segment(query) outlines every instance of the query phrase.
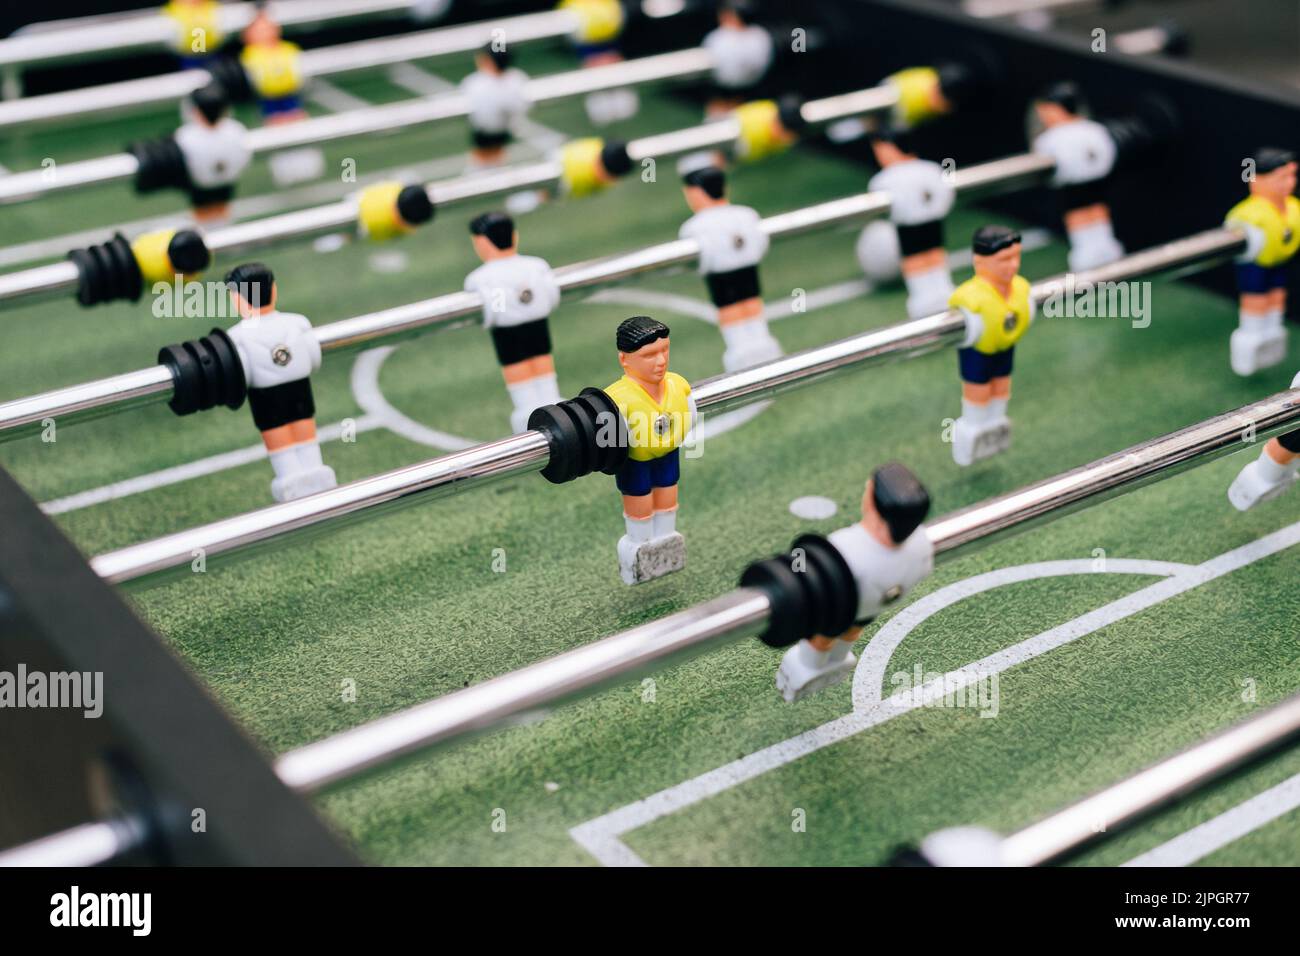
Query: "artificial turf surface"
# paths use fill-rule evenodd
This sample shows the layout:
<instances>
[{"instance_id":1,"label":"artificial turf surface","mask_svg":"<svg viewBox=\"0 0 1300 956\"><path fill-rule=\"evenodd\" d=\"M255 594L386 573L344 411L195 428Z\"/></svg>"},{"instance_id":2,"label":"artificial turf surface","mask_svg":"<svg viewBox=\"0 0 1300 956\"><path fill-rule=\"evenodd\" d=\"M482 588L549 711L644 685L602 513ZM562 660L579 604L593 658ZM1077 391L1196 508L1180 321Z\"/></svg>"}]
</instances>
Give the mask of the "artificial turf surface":
<instances>
[{"instance_id":1,"label":"artificial turf surface","mask_svg":"<svg viewBox=\"0 0 1300 956\"><path fill-rule=\"evenodd\" d=\"M730 589L747 562L784 547L801 531L828 531L854 520L863 480L874 464L900 458L925 478L939 515L1253 400L1289 384L1293 363L1241 381L1226 368L1234 305L1173 281L1153 283L1151 327L1136 330L1126 319L1042 319L1018 348L1011 452L961 472L940 435L959 407L954 356L944 352L863 372L783 397L747 424L705 442L701 457L684 462L680 526L689 541L686 572L631 590L619 583L613 547L621 531L617 493L602 475L557 488L534 476L397 512L316 540L284 542L245 562L212 561L208 570L130 594L137 607L272 754L659 617ZM1295 582L1300 556L1289 548L1001 673L998 717L982 720L974 710L922 709L905 714L626 833L625 843L649 863L865 864L942 826L974 822L1008 831L1289 694L1300 684ZM778 655L752 639L608 692L535 723L421 758L321 798L319 807L374 863L590 864L568 829L850 712L848 683L790 707L772 686ZM942 564L918 597L983 571L1035 561L1108 557L1200 563L1298 520L1297 496L1238 515L1223 492L1251 450ZM257 443L247 412L213 412L181 420L153 406L0 447L0 460L42 502ZM486 206L447 209L432 226L387 248L352 243L323 254L304 244L265 251L287 308L324 323L457 289L475 263L463 223ZM0 396L6 399L149 365L159 345L206 333L211 320L153 318L146 302L80 310L65 300L6 310ZM1011 646L1154 582L1155 577L1102 574L1048 579L996 589L935 615L902 642L887 671L945 671ZM377 378L386 401L414 421L475 441L502 435L509 408L486 336L473 326L409 340L390 355ZM523 250L562 264L671 239L686 213L669 163L652 183L633 178L597 198L551 204L520 220ZM269 467L262 461L58 515L59 522L88 555L268 504ZM650 310L673 325L672 367L694 381L720 370L721 340L708 324L670 311L596 300L565 300L551 322L561 386L567 394L617 378L612 331L625 315ZM863 189L865 171L822 153L798 150L733 175L734 197L767 215ZM106 186L0 211L6 245L176 209L176 197L132 198L126 186ZM1083 857L1087 863L1121 863L1300 771L1300 755L1288 755L1239 775ZM772 301L858 277L851 231L777 242L763 265L764 294ZM902 318L902 290L890 289L778 321L774 332L790 352ZM35 134L0 151L10 169L111 151L131 137L166 131L165 115ZM360 177L453 154L465 141L462 127L331 144L328 161L356 158ZM324 455L345 482L441 453L384 430L361 431L354 442L330 442ZM1205 859L1208 863L1293 863L1300 853L1300 814L1292 812ZM349 383L355 356L333 353L313 381L322 425L363 416ZM695 107L661 93L645 93L643 115L620 130L625 136L697 123ZM618 292L652 291L705 299L698 275L649 276ZM579 103L541 107L533 119L571 135L588 132ZM1035 279L1064 269L1064 247L1056 244L1025 255L1025 274ZM838 503L836 517L810 523L791 514L791 500L821 494ZM337 84L376 103L397 95L373 75ZM950 220L950 249L987 216L964 207ZM554 51L530 50L522 65L538 74L568 66ZM394 249L410 260L398 273L375 268ZM260 162L243 196L268 189ZM436 64L451 79L466 65Z\"/></svg>"}]
</instances>

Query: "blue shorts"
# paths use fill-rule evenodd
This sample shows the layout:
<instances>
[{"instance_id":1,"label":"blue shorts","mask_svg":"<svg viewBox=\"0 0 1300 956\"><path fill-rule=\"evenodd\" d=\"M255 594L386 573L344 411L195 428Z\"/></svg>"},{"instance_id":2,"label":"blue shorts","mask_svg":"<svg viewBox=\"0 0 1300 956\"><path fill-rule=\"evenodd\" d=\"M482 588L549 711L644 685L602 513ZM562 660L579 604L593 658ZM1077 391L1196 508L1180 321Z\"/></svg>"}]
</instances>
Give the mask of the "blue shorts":
<instances>
[{"instance_id":1,"label":"blue shorts","mask_svg":"<svg viewBox=\"0 0 1300 956\"><path fill-rule=\"evenodd\" d=\"M1248 263L1240 263L1236 266L1238 290L1240 294L1264 294L1286 286L1286 275L1284 266L1265 267L1252 262Z\"/></svg>"},{"instance_id":2,"label":"blue shorts","mask_svg":"<svg viewBox=\"0 0 1300 956\"><path fill-rule=\"evenodd\" d=\"M679 449L674 450L658 458L642 461L628 459L615 474L616 484L622 495L638 497L650 494L653 489L671 487L677 484L680 476Z\"/></svg>"},{"instance_id":3,"label":"blue shorts","mask_svg":"<svg viewBox=\"0 0 1300 956\"><path fill-rule=\"evenodd\" d=\"M958 350L959 366L960 375L963 381L972 384L987 384L991 379L1011 376L1013 367L1014 346L1003 351L991 354L984 353L972 348L962 348Z\"/></svg>"},{"instance_id":4,"label":"blue shorts","mask_svg":"<svg viewBox=\"0 0 1300 956\"><path fill-rule=\"evenodd\" d=\"M266 117L279 114L293 112L301 109L301 99L296 93L284 97L272 99L263 99L260 104L262 115Z\"/></svg>"},{"instance_id":5,"label":"blue shorts","mask_svg":"<svg viewBox=\"0 0 1300 956\"><path fill-rule=\"evenodd\" d=\"M584 61L590 58L613 52L617 54L620 50L620 45L617 39L595 43L575 43L575 51L580 59Z\"/></svg>"}]
</instances>

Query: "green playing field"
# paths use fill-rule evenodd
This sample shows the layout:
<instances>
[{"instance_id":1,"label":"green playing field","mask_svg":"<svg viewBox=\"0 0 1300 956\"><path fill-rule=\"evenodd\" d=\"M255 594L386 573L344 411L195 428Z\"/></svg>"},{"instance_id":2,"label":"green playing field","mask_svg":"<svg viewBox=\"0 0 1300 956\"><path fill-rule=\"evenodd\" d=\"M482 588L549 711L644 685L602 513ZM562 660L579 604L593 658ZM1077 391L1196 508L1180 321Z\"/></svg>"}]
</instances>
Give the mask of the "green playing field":
<instances>
[{"instance_id":1,"label":"green playing field","mask_svg":"<svg viewBox=\"0 0 1300 956\"><path fill-rule=\"evenodd\" d=\"M751 639L462 748L429 754L321 799L319 806L369 861L384 863L582 864L640 859L648 863L869 864L943 826L972 823L1010 830L1293 692L1300 682L1297 642L1300 496L1237 514L1224 491L1253 449L942 564L906 608L931 595L935 612L921 621L901 609L867 629L857 679L792 707L773 688L778 654ZM1018 348L1011 451L963 472L953 464L943 427L959 411L955 356L938 353L813 386L725 424L684 467L680 526L689 544L687 571L631 590L619 582L614 547L622 526L613 481L600 475L558 488L532 476L383 517L131 594L138 609L272 754L670 613L731 588L747 562L785 547L796 534L850 524L870 468L901 459L925 479L941 514L1285 388L1294 362L1243 381L1227 369L1234 304L1165 279L1148 286L1149 327L1121 318L1042 318ZM179 419L155 406L0 447L0 458L89 555L269 503L270 466L241 451L259 444L246 410ZM486 335L472 325L408 341L391 350L329 356L314 381L321 427L343 423L356 440L326 443L325 457L345 482L504 434L509 407ZM464 223L482 207L460 207L396 244L268 249L285 308L324 323L457 289L474 262ZM159 346L205 333L211 320L154 317L147 301L86 311L65 300L7 310L0 395L5 399L150 365ZM672 367L694 381L720 371L721 339L701 316L705 289L696 274L659 275L562 304L551 323L564 393L617 378L612 329L627 315L647 311L672 325ZM763 265L764 294L783 317L772 327L789 351L902 319L902 289L863 289L849 231L777 242ZM669 163L649 182L634 177L596 198L554 203L520 219L523 249L559 265L674 238L686 211ZM798 150L733 175L734 197L767 215L864 189L865 171L829 155ZM6 247L176 210L176 196L137 197L115 185L3 210ZM1297 753L1236 776L1087 855L1085 863L1120 863L1146 852L1300 772ZM465 129L456 125L329 146L330 169L354 159L360 179L429 167L453 176ZM0 162L13 169L99 154L168 126L161 114L18 139L0 148ZM979 662L992 696L960 709L880 701L917 673L933 675ZM1202 858L1203 863L1288 863L1300 856L1300 814L1293 809ZM350 186L334 181L274 197L262 163L241 195L263 213L342 195ZM699 121L691 105L651 91L622 135L673 129ZM540 107L533 120L567 136L588 131L580 103ZM1064 269L1063 245L1045 241L1025 256L1025 274L1036 279ZM336 83L373 104L405 94L381 74ZM949 247L957 250L985 215L963 207L950 219ZM801 496L830 498L838 513L814 522L790 511ZM529 51L522 65L539 75L569 65L557 51ZM516 155L526 159L545 144L537 128ZM466 64L439 62L430 68L453 81Z\"/></svg>"}]
</instances>

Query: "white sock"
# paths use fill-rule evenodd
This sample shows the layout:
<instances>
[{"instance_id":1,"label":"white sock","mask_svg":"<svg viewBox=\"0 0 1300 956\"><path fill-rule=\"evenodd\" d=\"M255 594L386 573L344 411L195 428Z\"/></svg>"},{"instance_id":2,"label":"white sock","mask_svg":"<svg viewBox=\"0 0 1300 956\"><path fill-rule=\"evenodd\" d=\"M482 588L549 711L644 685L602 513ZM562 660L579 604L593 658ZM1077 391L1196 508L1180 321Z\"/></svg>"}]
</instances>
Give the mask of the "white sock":
<instances>
[{"instance_id":1,"label":"white sock","mask_svg":"<svg viewBox=\"0 0 1300 956\"><path fill-rule=\"evenodd\" d=\"M292 447L297 456L299 467L304 471L322 467L323 463L320 447L317 441L308 441Z\"/></svg>"},{"instance_id":2,"label":"white sock","mask_svg":"<svg viewBox=\"0 0 1300 956\"><path fill-rule=\"evenodd\" d=\"M1115 242L1112 224L1108 221L1104 221L1090 224L1077 230L1069 231L1068 235L1071 246L1075 248L1082 248L1103 245L1109 246Z\"/></svg>"},{"instance_id":3,"label":"white sock","mask_svg":"<svg viewBox=\"0 0 1300 956\"><path fill-rule=\"evenodd\" d=\"M992 419L993 415L991 408L991 403L982 405L974 403L963 397L962 402L962 418L972 425L980 425Z\"/></svg>"},{"instance_id":4,"label":"white sock","mask_svg":"<svg viewBox=\"0 0 1300 956\"><path fill-rule=\"evenodd\" d=\"M1009 400L1004 398L993 398L989 404L990 414L992 418L1005 418Z\"/></svg>"},{"instance_id":5,"label":"white sock","mask_svg":"<svg viewBox=\"0 0 1300 956\"><path fill-rule=\"evenodd\" d=\"M300 470L297 457L297 446L291 446L270 452L269 457L276 478L283 478L296 473Z\"/></svg>"},{"instance_id":6,"label":"white sock","mask_svg":"<svg viewBox=\"0 0 1300 956\"><path fill-rule=\"evenodd\" d=\"M533 385L533 399L534 407L539 407L543 405L558 403L563 400L558 388L557 377L552 373L535 377L531 381Z\"/></svg>"},{"instance_id":7,"label":"white sock","mask_svg":"<svg viewBox=\"0 0 1300 956\"><path fill-rule=\"evenodd\" d=\"M653 517L641 519L634 518L625 514L625 524L628 537L634 542L641 543L651 540L653 527Z\"/></svg>"},{"instance_id":8,"label":"white sock","mask_svg":"<svg viewBox=\"0 0 1300 956\"><path fill-rule=\"evenodd\" d=\"M1267 449L1263 449L1259 457L1257 467L1260 477L1272 484L1276 484L1288 476L1289 466L1277 463L1269 454Z\"/></svg>"},{"instance_id":9,"label":"white sock","mask_svg":"<svg viewBox=\"0 0 1300 956\"><path fill-rule=\"evenodd\" d=\"M845 660L854 642L836 639L827 653L827 664L837 663Z\"/></svg>"},{"instance_id":10,"label":"white sock","mask_svg":"<svg viewBox=\"0 0 1300 956\"><path fill-rule=\"evenodd\" d=\"M674 533L677 508L668 510L656 511L652 517L652 538L659 538Z\"/></svg>"},{"instance_id":11,"label":"white sock","mask_svg":"<svg viewBox=\"0 0 1300 956\"><path fill-rule=\"evenodd\" d=\"M530 411L535 407L531 399L532 387L532 380L526 380L507 385L507 390L515 410Z\"/></svg>"},{"instance_id":12,"label":"white sock","mask_svg":"<svg viewBox=\"0 0 1300 956\"><path fill-rule=\"evenodd\" d=\"M910 296L921 299L947 302L954 290L954 286L950 274L946 268L937 268L904 277L904 282Z\"/></svg>"}]
</instances>

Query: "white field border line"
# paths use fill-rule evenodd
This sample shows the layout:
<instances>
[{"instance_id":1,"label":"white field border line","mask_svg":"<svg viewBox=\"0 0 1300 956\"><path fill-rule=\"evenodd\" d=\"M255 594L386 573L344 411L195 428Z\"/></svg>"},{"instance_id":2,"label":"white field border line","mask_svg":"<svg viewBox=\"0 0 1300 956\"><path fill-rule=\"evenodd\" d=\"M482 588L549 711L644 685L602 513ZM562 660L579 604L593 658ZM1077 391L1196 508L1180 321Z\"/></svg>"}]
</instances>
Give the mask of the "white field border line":
<instances>
[{"instance_id":1,"label":"white field border line","mask_svg":"<svg viewBox=\"0 0 1300 956\"><path fill-rule=\"evenodd\" d=\"M1132 859L1122 865L1126 867L1180 867L1190 865L1300 806L1300 773L1260 793L1227 811Z\"/></svg>"},{"instance_id":2,"label":"white field border line","mask_svg":"<svg viewBox=\"0 0 1300 956\"><path fill-rule=\"evenodd\" d=\"M369 108L374 104L341 88L335 84L320 77L313 77L304 94L306 99L327 110L337 113Z\"/></svg>"},{"instance_id":3,"label":"white field border line","mask_svg":"<svg viewBox=\"0 0 1300 956\"><path fill-rule=\"evenodd\" d=\"M1051 561L1000 569L950 584L901 610L871 640L855 669L851 713L572 828L569 835L605 865L646 865L619 837L655 821L936 700L989 675L1009 669L1257 561L1300 543L1299 522L1194 566L1155 561L1123 559ZM927 683L918 692L882 699L881 690L889 660L903 639L924 620L972 595L1006 584L1046 577L1091 573L1160 574L1163 579L1092 611Z\"/></svg>"}]
</instances>

